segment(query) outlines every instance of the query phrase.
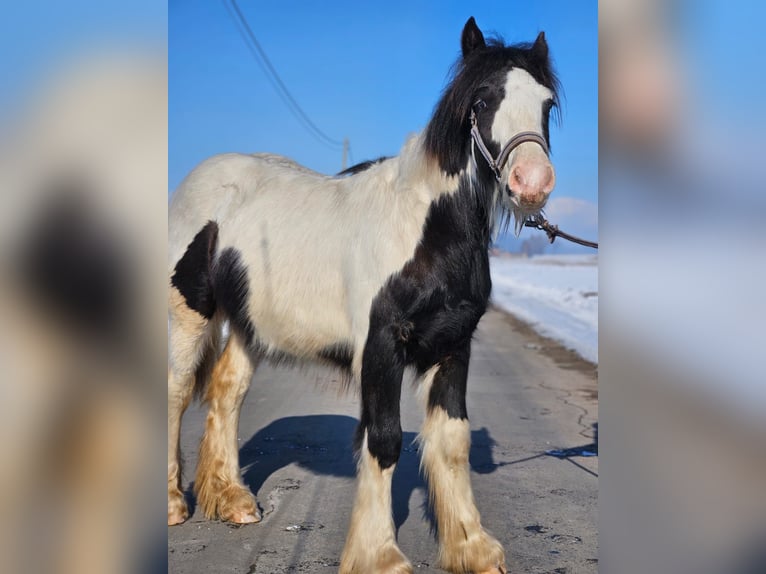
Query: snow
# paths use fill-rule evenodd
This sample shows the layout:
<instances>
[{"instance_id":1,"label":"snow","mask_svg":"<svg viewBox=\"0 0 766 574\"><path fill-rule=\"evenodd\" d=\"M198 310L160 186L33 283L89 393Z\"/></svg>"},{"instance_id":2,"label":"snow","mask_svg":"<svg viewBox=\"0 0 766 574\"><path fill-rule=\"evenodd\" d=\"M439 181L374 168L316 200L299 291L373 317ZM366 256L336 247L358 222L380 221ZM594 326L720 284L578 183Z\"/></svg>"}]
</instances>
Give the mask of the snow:
<instances>
[{"instance_id":1,"label":"snow","mask_svg":"<svg viewBox=\"0 0 766 574\"><path fill-rule=\"evenodd\" d=\"M543 255L530 258L501 254L490 257L491 273L493 285L492 298L494 304L529 324L540 334L558 341L591 362L598 363L598 261L596 255Z\"/></svg>"}]
</instances>

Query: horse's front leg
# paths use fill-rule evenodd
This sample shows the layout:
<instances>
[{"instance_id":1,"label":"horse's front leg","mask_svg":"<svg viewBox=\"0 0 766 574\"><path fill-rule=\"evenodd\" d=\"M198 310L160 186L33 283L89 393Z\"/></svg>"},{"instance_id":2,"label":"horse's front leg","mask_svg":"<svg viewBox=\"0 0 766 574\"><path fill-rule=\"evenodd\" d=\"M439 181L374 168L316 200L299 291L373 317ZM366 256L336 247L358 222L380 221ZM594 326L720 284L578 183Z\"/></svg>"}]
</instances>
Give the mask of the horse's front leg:
<instances>
[{"instance_id":1,"label":"horse's front leg","mask_svg":"<svg viewBox=\"0 0 766 574\"><path fill-rule=\"evenodd\" d=\"M442 568L454 573L496 574L505 573L504 554L501 544L483 529L471 488L469 468L470 432L465 399L470 347L468 342L426 373L422 382L427 388L427 409L426 418L420 435L422 466L428 480L429 492L437 521L439 540L439 561Z\"/></svg>"},{"instance_id":2,"label":"horse's front leg","mask_svg":"<svg viewBox=\"0 0 766 574\"><path fill-rule=\"evenodd\" d=\"M404 364L399 343L390 329L372 325L365 347L362 364L362 412L360 424L357 430L358 463L357 480L357 492L348 533L340 567L340 574L412 574L412 566L397 546L392 515L391 491L392 475L400 454L402 439L400 420L400 395Z\"/></svg>"}]
</instances>

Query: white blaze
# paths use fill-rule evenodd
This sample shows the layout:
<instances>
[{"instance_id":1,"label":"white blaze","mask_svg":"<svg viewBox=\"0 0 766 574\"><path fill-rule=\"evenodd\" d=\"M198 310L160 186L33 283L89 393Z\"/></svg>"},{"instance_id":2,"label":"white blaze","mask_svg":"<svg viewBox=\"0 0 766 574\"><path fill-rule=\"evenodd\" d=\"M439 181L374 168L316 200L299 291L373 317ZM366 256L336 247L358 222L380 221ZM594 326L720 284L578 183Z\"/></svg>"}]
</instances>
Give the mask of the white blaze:
<instances>
[{"instance_id":1,"label":"white blaze","mask_svg":"<svg viewBox=\"0 0 766 574\"><path fill-rule=\"evenodd\" d=\"M525 70L518 68L513 68L508 74L505 85L505 95L494 117L491 134L493 140L498 143L501 147L516 134L522 131L533 131L541 134L543 123L543 102L554 97L551 90L541 85ZM524 142L511 153L505 169L507 170L518 154L525 155L532 153L545 154L539 145L531 142Z\"/></svg>"},{"instance_id":2,"label":"white blaze","mask_svg":"<svg viewBox=\"0 0 766 574\"><path fill-rule=\"evenodd\" d=\"M505 92L504 98L495 114L491 130L491 138L502 147L516 134L523 131L532 131L542 134L543 120L543 102L554 97L552 91L539 83L525 69L513 68L507 76L504 88ZM539 144L532 142L524 142L512 151L503 170L503 180L508 181L511 170L520 158L525 158L548 162L548 158ZM520 233L526 217L535 213L526 211L519 203L519 197L515 195L509 198L503 193L504 200L514 216L514 229L517 237Z\"/></svg>"}]
</instances>

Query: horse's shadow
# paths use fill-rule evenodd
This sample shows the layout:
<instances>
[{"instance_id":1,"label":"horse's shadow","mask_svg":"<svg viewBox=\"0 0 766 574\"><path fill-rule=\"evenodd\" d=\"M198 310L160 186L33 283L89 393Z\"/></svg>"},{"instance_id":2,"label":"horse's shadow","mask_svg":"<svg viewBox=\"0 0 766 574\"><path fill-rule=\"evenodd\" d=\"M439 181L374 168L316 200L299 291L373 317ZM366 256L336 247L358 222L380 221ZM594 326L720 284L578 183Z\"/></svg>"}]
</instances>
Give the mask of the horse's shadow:
<instances>
[{"instance_id":1,"label":"horse's shadow","mask_svg":"<svg viewBox=\"0 0 766 574\"><path fill-rule=\"evenodd\" d=\"M280 418L258 431L240 450L239 456L245 483L257 495L266 481L275 471L294 463L315 474L350 478L355 476L356 465L352 447L352 441L358 421L352 417L341 415L309 415ZM419 457L415 443L416 433L404 431L402 453L393 477L392 500L394 520L397 529L408 519L410 498L415 489L425 489L425 484L419 470ZM499 466L493 462L492 449L494 442L486 428L472 431L472 442L469 461L473 471L483 474L491 473ZM423 507L424 515L434 528L433 516L429 508Z\"/></svg>"}]
</instances>

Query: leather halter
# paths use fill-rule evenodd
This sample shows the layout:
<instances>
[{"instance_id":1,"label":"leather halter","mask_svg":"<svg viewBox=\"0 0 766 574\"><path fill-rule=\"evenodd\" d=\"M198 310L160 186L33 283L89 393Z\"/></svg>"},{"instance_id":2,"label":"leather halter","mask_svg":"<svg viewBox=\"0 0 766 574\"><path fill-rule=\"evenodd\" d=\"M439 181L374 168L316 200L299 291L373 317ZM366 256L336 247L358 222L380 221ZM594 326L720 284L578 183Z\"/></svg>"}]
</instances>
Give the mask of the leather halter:
<instances>
[{"instance_id":1,"label":"leather halter","mask_svg":"<svg viewBox=\"0 0 766 574\"><path fill-rule=\"evenodd\" d=\"M479 100L472 108L470 117L471 129L472 145L475 144L493 172L498 182L502 182L502 177L501 172L505 165L511 152L522 143L529 142L536 143L541 146L547 157L550 155L549 149L546 140L541 134L531 131L525 131L517 133L505 144L497 158L494 158L485 144L478 128L478 120L476 112L476 107L485 108L486 104L483 100Z\"/></svg>"}]
</instances>

